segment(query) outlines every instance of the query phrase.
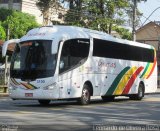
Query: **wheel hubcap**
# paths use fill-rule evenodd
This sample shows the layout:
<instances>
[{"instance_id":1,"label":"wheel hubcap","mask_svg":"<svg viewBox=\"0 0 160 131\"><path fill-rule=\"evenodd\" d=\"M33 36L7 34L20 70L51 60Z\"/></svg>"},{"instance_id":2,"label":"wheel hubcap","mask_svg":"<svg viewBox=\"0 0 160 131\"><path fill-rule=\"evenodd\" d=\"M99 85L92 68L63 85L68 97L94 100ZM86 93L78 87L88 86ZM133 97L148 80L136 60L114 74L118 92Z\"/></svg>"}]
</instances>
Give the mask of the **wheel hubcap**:
<instances>
[{"instance_id":1,"label":"wheel hubcap","mask_svg":"<svg viewBox=\"0 0 160 131\"><path fill-rule=\"evenodd\" d=\"M139 95L141 98L143 95L143 93L141 89L140 88Z\"/></svg>"},{"instance_id":2,"label":"wheel hubcap","mask_svg":"<svg viewBox=\"0 0 160 131\"><path fill-rule=\"evenodd\" d=\"M83 99L87 102L89 99L89 94L88 90L84 89L83 92Z\"/></svg>"}]
</instances>

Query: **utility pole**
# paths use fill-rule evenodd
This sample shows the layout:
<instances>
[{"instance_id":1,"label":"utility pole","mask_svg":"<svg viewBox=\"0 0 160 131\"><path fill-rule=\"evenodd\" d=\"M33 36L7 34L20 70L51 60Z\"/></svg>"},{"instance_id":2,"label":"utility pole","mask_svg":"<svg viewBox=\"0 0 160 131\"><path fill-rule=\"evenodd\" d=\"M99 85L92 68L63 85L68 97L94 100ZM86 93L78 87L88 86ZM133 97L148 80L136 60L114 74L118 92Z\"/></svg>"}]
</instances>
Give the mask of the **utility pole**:
<instances>
[{"instance_id":1,"label":"utility pole","mask_svg":"<svg viewBox=\"0 0 160 131\"><path fill-rule=\"evenodd\" d=\"M133 23L132 32L132 40L135 41L136 41L136 31L135 27L136 21L136 14L137 4L137 0L134 0L133 9L133 21L132 25Z\"/></svg>"},{"instance_id":2,"label":"utility pole","mask_svg":"<svg viewBox=\"0 0 160 131\"><path fill-rule=\"evenodd\" d=\"M8 3L8 9L11 9L12 11L13 7L13 0L9 0ZM10 33L9 24L8 22L7 35L7 40L9 40Z\"/></svg>"},{"instance_id":3,"label":"utility pole","mask_svg":"<svg viewBox=\"0 0 160 131\"><path fill-rule=\"evenodd\" d=\"M9 24L8 22L7 33L7 40L11 39L10 38L10 29Z\"/></svg>"},{"instance_id":4,"label":"utility pole","mask_svg":"<svg viewBox=\"0 0 160 131\"><path fill-rule=\"evenodd\" d=\"M5 86L8 84L8 76L9 78L8 73L8 57L6 54L5 59L5 67L4 78L4 82ZM8 9L13 9L13 0L9 0L8 3ZM9 24L8 22L7 35L7 40L9 40L10 33ZM6 89L7 88L5 88L5 89ZM5 91L6 93L6 90Z\"/></svg>"},{"instance_id":5,"label":"utility pole","mask_svg":"<svg viewBox=\"0 0 160 131\"><path fill-rule=\"evenodd\" d=\"M4 84L6 86L8 84L8 56L7 56L7 53L5 57ZM10 31L9 31L9 24L8 24L8 28L7 28L7 40L9 40L9 36L10 36ZM4 91L6 93L6 90ZM6 89L6 88L5 89Z\"/></svg>"},{"instance_id":6,"label":"utility pole","mask_svg":"<svg viewBox=\"0 0 160 131\"><path fill-rule=\"evenodd\" d=\"M6 54L5 59L5 69L4 80L4 84L7 85L8 83L8 56ZM5 92L6 92L6 91L5 90Z\"/></svg>"}]
</instances>

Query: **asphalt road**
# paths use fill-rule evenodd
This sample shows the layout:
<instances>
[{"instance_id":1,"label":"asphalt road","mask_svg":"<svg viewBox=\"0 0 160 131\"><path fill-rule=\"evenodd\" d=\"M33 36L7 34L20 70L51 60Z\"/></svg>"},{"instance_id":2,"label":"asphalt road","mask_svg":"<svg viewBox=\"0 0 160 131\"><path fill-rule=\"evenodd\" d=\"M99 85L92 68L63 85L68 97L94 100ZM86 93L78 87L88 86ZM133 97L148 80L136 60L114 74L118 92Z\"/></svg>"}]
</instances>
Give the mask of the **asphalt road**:
<instances>
[{"instance_id":1,"label":"asphalt road","mask_svg":"<svg viewBox=\"0 0 160 131\"><path fill-rule=\"evenodd\" d=\"M48 106L43 107L39 105L38 101L28 101L24 100L14 101L7 97L0 97L0 131L9 131L34 130L38 130L42 131L47 130L76 130L74 131L83 130L93 130L97 131L102 130L144 130L160 130L160 95L148 95L141 101L134 101L127 98L121 97L122 98L117 98L113 101L108 102L104 102L100 99L96 99L92 100L91 104L86 106L81 106L74 102L54 101Z\"/></svg>"}]
</instances>

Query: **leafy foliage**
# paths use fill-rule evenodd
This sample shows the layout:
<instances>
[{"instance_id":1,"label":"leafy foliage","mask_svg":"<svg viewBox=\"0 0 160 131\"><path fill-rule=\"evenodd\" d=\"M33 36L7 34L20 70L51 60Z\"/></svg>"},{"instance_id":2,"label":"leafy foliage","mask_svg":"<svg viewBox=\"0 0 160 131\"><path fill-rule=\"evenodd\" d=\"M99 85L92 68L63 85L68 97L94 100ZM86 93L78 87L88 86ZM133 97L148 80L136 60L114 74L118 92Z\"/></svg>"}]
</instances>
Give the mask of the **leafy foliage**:
<instances>
[{"instance_id":1,"label":"leafy foliage","mask_svg":"<svg viewBox=\"0 0 160 131\"><path fill-rule=\"evenodd\" d=\"M65 24L70 25L77 25L75 26L85 27L89 28L106 32L110 34L112 30L115 30L120 33L121 37L127 39L125 38L130 39L130 33L126 29L120 28L115 28L115 26L117 27L124 24L126 21L126 17L128 17L132 22L133 12L133 4L134 0L129 1L127 0L58 0L59 3L67 2L68 3L68 7L69 9L67 13L64 17L65 21ZM44 15L42 16L45 16L45 13L43 12L48 11L55 6L55 0L38 0L38 2L37 4L40 9ZM143 0L139 0L136 2L140 2ZM141 16L140 12L138 15ZM137 20L137 24L138 26L138 22ZM54 23L58 24L57 22Z\"/></svg>"},{"instance_id":2,"label":"leafy foliage","mask_svg":"<svg viewBox=\"0 0 160 131\"><path fill-rule=\"evenodd\" d=\"M44 12L50 8L50 4L52 0L38 0L36 4L42 12Z\"/></svg>"},{"instance_id":3,"label":"leafy foliage","mask_svg":"<svg viewBox=\"0 0 160 131\"><path fill-rule=\"evenodd\" d=\"M2 21L2 25L4 28L6 33L8 28L9 28L10 34L10 39L15 38L19 38L26 34L29 30L38 26L37 21L36 23L35 17L26 13L23 13L15 10L1 9L0 10L0 20Z\"/></svg>"},{"instance_id":4,"label":"leafy foliage","mask_svg":"<svg viewBox=\"0 0 160 131\"><path fill-rule=\"evenodd\" d=\"M114 29L118 34L119 32L119 34L123 40L124 39L132 40L132 33L127 29L120 27L117 26L113 27L113 31Z\"/></svg>"},{"instance_id":5,"label":"leafy foliage","mask_svg":"<svg viewBox=\"0 0 160 131\"><path fill-rule=\"evenodd\" d=\"M51 9L55 8L53 9L57 10L57 8L62 7L60 5L60 1L56 0L37 0L36 4L39 9L41 10L43 17L43 25L47 25L49 21L49 16L51 12L50 13L50 9Z\"/></svg>"},{"instance_id":6,"label":"leafy foliage","mask_svg":"<svg viewBox=\"0 0 160 131\"><path fill-rule=\"evenodd\" d=\"M52 0L38 0L36 3L37 6L41 11L43 15L43 17L47 17L48 19L49 9L50 9Z\"/></svg>"},{"instance_id":7,"label":"leafy foliage","mask_svg":"<svg viewBox=\"0 0 160 131\"><path fill-rule=\"evenodd\" d=\"M5 40L6 38L6 34L4 29L1 24L1 21L0 23L0 40Z\"/></svg>"},{"instance_id":8,"label":"leafy foliage","mask_svg":"<svg viewBox=\"0 0 160 131\"><path fill-rule=\"evenodd\" d=\"M69 0L71 1L66 0L69 2L70 8L66 16L65 15L65 20L67 24L77 25L87 27L93 29L104 31L108 33L111 33L112 28L113 24L115 24L119 25L123 23L124 23L124 18L123 20L125 9L130 7L128 0Z\"/></svg>"},{"instance_id":9,"label":"leafy foliage","mask_svg":"<svg viewBox=\"0 0 160 131\"><path fill-rule=\"evenodd\" d=\"M65 0L69 2L70 7L68 12L66 16L65 15L65 20L67 24L76 25L85 27L97 30L103 31L110 34L112 30L114 30L118 32L122 38L131 40L131 33L126 29L122 27L120 29L120 26L125 24L127 20L132 21L133 15L133 1L123 0ZM137 14L140 18L141 14L137 9ZM139 25L138 20L137 20L136 24ZM140 2L140 1L141 0L137 1ZM76 4L79 3L81 4Z\"/></svg>"},{"instance_id":10,"label":"leafy foliage","mask_svg":"<svg viewBox=\"0 0 160 131\"><path fill-rule=\"evenodd\" d=\"M8 9L4 8L0 8L0 21L3 22L7 19L7 17L13 14L13 10Z\"/></svg>"}]
</instances>

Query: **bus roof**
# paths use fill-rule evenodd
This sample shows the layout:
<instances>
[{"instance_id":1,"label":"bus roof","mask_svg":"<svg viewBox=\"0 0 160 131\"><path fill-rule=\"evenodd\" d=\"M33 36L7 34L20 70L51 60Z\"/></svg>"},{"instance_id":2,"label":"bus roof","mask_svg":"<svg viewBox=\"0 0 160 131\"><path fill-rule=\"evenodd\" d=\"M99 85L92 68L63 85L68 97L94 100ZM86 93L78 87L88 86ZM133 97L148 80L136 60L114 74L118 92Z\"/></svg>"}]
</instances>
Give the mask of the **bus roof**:
<instances>
[{"instance_id":1,"label":"bus roof","mask_svg":"<svg viewBox=\"0 0 160 131\"><path fill-rule=\"evenodd\" d=\"M150 45L144 44L137 42L121 39L116 38L106 33L99 31L74 26L69 26L56 25L52 26L46 26L38 28L33 29L31 30L24 36L20 39L21 43L22 41L35 40L55 40L56 38L56 41L71 39L76 38L94 38L101 39L105 40L112 41L119 43L128 44L130 45L143 47L148 48L155 48Z\"/></svg>"}]
</instances>

